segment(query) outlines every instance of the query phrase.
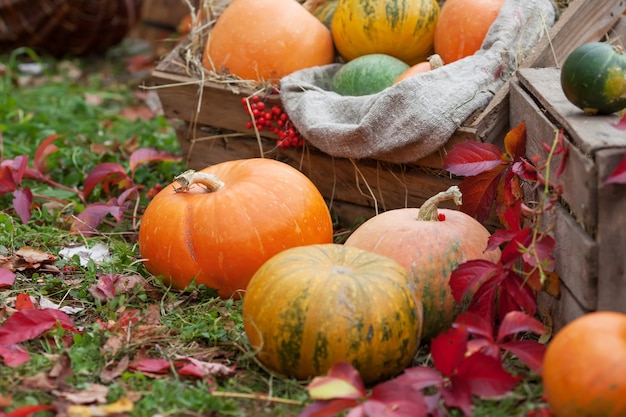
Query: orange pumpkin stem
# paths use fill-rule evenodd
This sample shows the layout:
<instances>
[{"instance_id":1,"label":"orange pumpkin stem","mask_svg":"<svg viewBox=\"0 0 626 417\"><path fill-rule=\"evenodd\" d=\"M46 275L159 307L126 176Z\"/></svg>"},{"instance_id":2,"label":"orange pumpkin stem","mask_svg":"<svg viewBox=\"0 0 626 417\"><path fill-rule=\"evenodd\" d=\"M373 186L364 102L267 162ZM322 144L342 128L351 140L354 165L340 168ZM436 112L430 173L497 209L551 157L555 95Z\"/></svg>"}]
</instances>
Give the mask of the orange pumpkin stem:
<instances>
[{"instance_id":1,"label":"orange pumpkin stem","mask_svg":"<svg viewBox=\"0 0 626 417\"><path fill-rule=\"evenodd\" d=\"M459 207L462 203L462 195L458 186L452 186L445 191L439 193L425 201L424 204L420 207L417 219L419 221L439 221L438 210L438 204L444 201L451 200Z\"/></svg>"},{"instance_id":2,"label":"orange pumpkin stem","mask_svg":"<svg viewBox=\"0 0 626 417\"><path fill-rule=\"evenodd\" d=\"M174 187L175 192L187 192L193 184L205 185L207 192L214 192L226 185L217 176L203 172L198 172L194 170L188 170L173 179L179 186L178 188Z\"/></svg>"}]
</instances>

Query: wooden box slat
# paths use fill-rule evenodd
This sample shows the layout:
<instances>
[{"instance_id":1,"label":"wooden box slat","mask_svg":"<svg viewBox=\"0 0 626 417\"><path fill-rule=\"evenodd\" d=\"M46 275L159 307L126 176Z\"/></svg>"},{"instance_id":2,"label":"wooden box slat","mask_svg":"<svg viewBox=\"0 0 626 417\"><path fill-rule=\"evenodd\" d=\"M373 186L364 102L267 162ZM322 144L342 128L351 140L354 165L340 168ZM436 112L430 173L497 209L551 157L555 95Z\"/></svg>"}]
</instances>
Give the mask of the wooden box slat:
<instances>
[{"instance_id":1,"label":"wooden box slat","mask_svg":"<svg viewBox=\"0 0 626 417\"><path fill-rule=\"evenodd\" d=\"M565 290L560 300L555 302L543 297L544 307L554 315L558 327L589 311L602 310L626 311L626 210L626 186L621 184L605 185L605 181L626 155L626 132L615 127L621 117L617 114L589 116L566 100L560 85L560 71L555 68L533 69L519 69L516 81L511 84L510 97L510 121L515 124L525 121L527 129L527 157L538 155L544 162L547 155L540 142L551 144L556 132L563 130L565 143L570 149L562 175L555 181L564 188L559 207L545 216L543 226L554 226L556 270L560 277ZM551 172L555 171L562 157L557 156L551 166Z\"/></svg>"}]
</instances>

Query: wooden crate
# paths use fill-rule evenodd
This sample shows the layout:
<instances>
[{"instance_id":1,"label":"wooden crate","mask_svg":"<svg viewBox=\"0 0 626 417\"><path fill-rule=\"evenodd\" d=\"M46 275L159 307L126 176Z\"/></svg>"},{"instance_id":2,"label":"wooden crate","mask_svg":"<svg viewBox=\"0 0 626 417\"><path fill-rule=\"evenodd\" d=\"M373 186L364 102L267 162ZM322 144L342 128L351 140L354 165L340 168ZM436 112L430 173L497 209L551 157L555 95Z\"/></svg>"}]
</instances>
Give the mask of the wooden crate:
<instances>
[{"instance_id":1,"label":"wooden crate","mask_svg":"<svg viewBox=\"0 0 626 417\"><path fill-rule=\"evenodd\" d=\"M588 116L569 102L564 95L560 82L560 71L556 68L539 69L523 69L518 72L517 79L511 86L510 99L511 122L515 124L524 120L527 128L527 156L541 155L545 161L546 152L542 149L541 142L551 144L558 130L563 129L569 152L563 174L556 180L563 188L561 203L545 221L545 226L554 225L556 269L562 281L562 293L560 299L556 300L544 294L540 298L541 306L551 314L556 328L587 312L598 310L612 310L626 312L626 185L603 185L604 181L626 155L626 132L615 127L619 119L617 114L602 116ZM551 168L556 169L562 156L557 156Z\"/></svg>"},{"instance_id":2,"label":"wooden crate","mask_svg":"<svg viewBox=\"0 0 626 417\"><path fill-rule=\"evenodd\" d=\"M250 90L237 85L195 79L188 74L183 54L185 50L180 46L165 57L152 73L166 117L182 121L177 131L182 150L186 156L189 167L200 168L227 160L255 157L270 157L282 160L301 170L311 178L343 221L351 224L359 216L367 218L381 211L405 206L420 206L427 198L459 181L442 170L445 153L455 144L465 140L477 140L496 143L500 142L511 125L509 119L509 82L500 90L485 110L469 118L456 132L446 145L427 157L409 164L392 164L370 159L358 161L332 157L309 146L299 150L277 151L275 137L264 132L264 137L255 137L244 127L250 118L243 109L241 99L252 94ZM543 38L521 66L526 67L542 67L553 66L565 57L575 47L582 43L599 39L613 27L626 7L623 1L607 0L575 0L565 11L547 36ZM269 104L279 104L279 97L269 97Z\"/></svg>"}]
</instances>

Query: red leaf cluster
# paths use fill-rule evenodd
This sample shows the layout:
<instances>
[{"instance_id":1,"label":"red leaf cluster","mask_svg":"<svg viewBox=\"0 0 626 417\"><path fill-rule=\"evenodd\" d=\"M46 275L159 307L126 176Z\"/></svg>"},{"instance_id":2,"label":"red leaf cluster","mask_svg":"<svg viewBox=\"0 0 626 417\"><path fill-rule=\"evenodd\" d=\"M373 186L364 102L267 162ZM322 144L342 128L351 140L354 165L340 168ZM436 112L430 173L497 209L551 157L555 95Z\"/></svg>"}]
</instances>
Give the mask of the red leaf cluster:
<instances>
[{"instance_id":1,"label":"red leaf cluster","mask_svg":"<svg viewBox=\"0 0 626 417\"><path fill-rule=\"evenodd\" d=\"M314 378L307 388L311 398L316 400L305 408L299 417L331 417L350 408L349 416L440 417L447 415L447 409L459 408L465 416L471 416L473 397L494 398L504 395L515 387L521 377L512 375L504 369L502 362L504 351L513 354L535 371L540 372L545 346L535 341L520 339L519 334L529 332L541 334L546 331L541 323L522 312L512 312L506 316L496 332L490 322L473 313L464 313L458 318L453 327L437 336L431 343L431 354L435 368L423 366L407 368L397 378L375 385L368 395L358 373L350 364L344 362L333 365L326 376Z\"/></svg>"}]
</instances>

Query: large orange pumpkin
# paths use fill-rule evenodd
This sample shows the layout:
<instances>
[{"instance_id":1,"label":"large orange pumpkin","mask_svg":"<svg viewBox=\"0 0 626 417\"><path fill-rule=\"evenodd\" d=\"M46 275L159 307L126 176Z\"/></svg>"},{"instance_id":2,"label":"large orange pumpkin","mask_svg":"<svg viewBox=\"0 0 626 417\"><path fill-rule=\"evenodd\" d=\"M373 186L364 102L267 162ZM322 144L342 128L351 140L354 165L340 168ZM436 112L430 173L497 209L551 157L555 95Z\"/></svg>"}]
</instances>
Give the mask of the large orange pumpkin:
<instances>
[{"instance_id":1,"label":"large orange pumpkin","mask_svg":"<svg viewBox=\"0 0 626 417\"><path fill-rule=\"evenodd\" d=\"M434 32L434 47L435 53L439 54L443 60L447 64L473 54L480 49L487 33L492 24L495 20L505 0L446 0L442 7L440 16Z\"/></svg>"},{"instance_id":2,"label":"large orange pumpkin","mask_svg":"<svg viewBox=\"0 0 626 417\"><path fill-rule=\"evenodd\" d=\"M325 374L333 364L343 361L353 364L367 384L395 376L411 363L419 343L421 327L421 309L413 295L411 281L405 268L390 258L356 248L337 244L303 246L286 250L268 260L253 277L244 296L243 313L245 332L260 361L272 370L288 376L303 379Z\"/></svg>"},{"instance_id":3,"label":"large orange pumpkin","mask_svg":"<svg viewBox=\"0 0 626 417\"><path fill-rule=\"evenodd\" d=\"M558 331L549 344L544 357L542 377L545 393L551 409L557 417L617 417L626 416L626 314L615 312L602 311L587 314L574 320Z\"/></svg>"},{"instance_id":4,"label":"large orange pumpkin","mask_svg":"<svg viewBox=\"0 0 626 417\"><path fill-rule=\"evenodd\" d=\"M217 72L233 74L246 80L269 81L275 83L284 76L299 69L332 63L334 59L334 46L329 29L299 3L295 0L234 0L219 17L207 41L203 57L203 67Z\"/></svg>"},{"instance_id":5,"label":"large orange pumpkin","mask_svg":"<svg viewBox=\"0 0 626 417\"><path fill-rule=\"evenodd\" d=\"M416 286L416 297L423 303L424 323L422 335L425 340L433 338L441 331L450 327L460 311L460 307L454 299L449 283L451 272L460 264L466 261L476 259L485 259L495 262L499 261L500 253L499 249L485 253L490 233L486 228L473 218L460 211L451 209L437 209L437 205L442 201L453 198L460 205L461 195L458 187L454 186L448 190L438 194L424 203L421 208L405 208L386 211L368 220L360 226L350 235L345 244L388 256L396 260L408 270Z\"/></svg>"},{"instance_id":6,"label":"large orange pumpkin","mask_svg":"<svg viewBox=\"0 0 626 417\"><path fill-rule=\"evenodd\" d=\"M332 220L326 202L314 184L297 169L276 160L257 158L223 162L197 172L189 171L179 177L172 185L165 188L149 203L142 218L139 234L139 249L148 271L164 278L166 282L179 289L187 287L192 281L216 289L221 297L229 297L246 287L253 274L265 261L283 250L296 246L333 242Z\"/></svg>"}]
</instances>

